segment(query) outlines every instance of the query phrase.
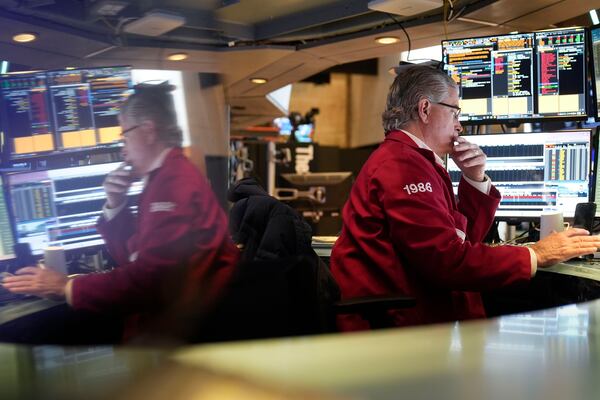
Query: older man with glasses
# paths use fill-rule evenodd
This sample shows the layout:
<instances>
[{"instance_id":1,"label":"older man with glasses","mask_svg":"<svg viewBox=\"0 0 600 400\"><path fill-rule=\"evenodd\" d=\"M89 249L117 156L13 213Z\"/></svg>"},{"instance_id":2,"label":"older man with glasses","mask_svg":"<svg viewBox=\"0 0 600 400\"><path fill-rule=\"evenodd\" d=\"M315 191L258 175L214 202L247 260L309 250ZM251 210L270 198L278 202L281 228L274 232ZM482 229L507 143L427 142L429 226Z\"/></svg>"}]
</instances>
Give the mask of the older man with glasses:
<instances>
[{"instance_id":1,"label":"older man with glasses","mask_svg":"<svg viewBox=\"0 0 600 400\"><path fill-rule=\"evenodd\" d=\"M460 136L462 128L458 119L460 112L457 84L441 70L425 66L415 66L404 71L396 77L390 89L383 117L385 140L366 162L357 178L343 212L343 226L341 234L332 251L331 267L344 299L400 292L416 298L418 306L389 313L397 326L415 325L484 317L485 313L479 292L530 280L539 267L545 267L570 258L594 252L600 245L600 239L583 229L572 229L551 235L530 247L502 246L492 247L481 243L492 223L501 196L485 174L486 156L479 147ZM463 173L456 199L443 159L449 154ZM347 330L368 329L368 323L355 315L346 315L339 319L340 328Z\"/></svg>"},{"instance_id":2,"label":"older man with glasses","mask_svg":"<svg viewBox=\"0 0 600 400\"><path fill-rule=\"evenodd\" d=\"M150 331L166 336L184 334L187 327L164 322L184 321L209 306L224 289L234 270L239 254L229 236L226 214L218 203L207 181L185 156L181 148L182 136L178 126L171 93L171 85L136 85L136 92L123 104L119 118L122 129L124 163L103 181L107 199L98 228L106 242L107 249L119 266L105 273L90 274L68 279L66 275L47 269L28 267L19 270L16 275L4 280L4 286L10 291L48 297L65 298L74 310L126 316L125 340ZM127 201L127 192L133 182L141 179L145 184L137 205L137 214L132 212Z\"/></svg>"}]
</instances>

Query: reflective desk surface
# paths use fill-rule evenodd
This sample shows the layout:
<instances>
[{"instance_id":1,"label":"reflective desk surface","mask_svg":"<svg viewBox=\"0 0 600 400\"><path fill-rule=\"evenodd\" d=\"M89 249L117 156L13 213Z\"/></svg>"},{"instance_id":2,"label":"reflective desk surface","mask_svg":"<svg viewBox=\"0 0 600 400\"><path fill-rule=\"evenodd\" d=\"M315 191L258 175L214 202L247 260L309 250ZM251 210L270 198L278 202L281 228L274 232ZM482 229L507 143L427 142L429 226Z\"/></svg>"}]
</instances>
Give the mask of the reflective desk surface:
<instances>
[{"instance_id":1,"label":"reflective desk surface","mask_svg":"<svg viewBox=\"0 0 600 400\"><path fill-rule=\"evenodd\" d=\"M0 399L71 398L100 399L187 399L324 398L391 399L600 399L600 300L592 302L488 320L351 334L342 334L171 348L147 349L128 347L69 348L65 347L0 345Z\"/></svg>"}]
</instances>

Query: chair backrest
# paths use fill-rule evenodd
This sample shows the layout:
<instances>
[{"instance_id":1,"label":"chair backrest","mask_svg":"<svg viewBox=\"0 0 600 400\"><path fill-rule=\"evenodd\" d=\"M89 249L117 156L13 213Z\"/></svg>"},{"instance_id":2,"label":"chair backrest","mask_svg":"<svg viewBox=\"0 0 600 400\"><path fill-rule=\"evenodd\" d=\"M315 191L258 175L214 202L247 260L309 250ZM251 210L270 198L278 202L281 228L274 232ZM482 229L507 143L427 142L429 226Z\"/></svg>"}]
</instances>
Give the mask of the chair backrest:
<instances>
[{"instance_id":1,"label":"chair backrest","mask_svg":"<svg viewBox=\"0 0 600 400\"><path fill-rule=\"evenodd\" d=\"M235 340L321 333L335 331L335 320L333 314L333 304L340 299L340 291L328 268L320 259L311 247L311 228L298 213L289 206L270 196L253 179L245 179L238 183L230 190L229 199L235 202L230 213L230 229L234 241L242 251L242 261L229 288L212 312L200 325L194 337L197 341Z\"/></svg>"},{"instance_id":2,"label":"chair backrest","mask_svg":"<svg viewBox=\"0 0 600 400\"><path fill-rule=\"evenodd\" d=\"M223 298L199 327L194 339L201 342L236 340L315 334L335 331L335 321L332 312L332 304L339 299L339 289L324 271L323 266L314 258L302 256L268 261L255 261L241 264L236 277Z\"/></svg>"}]
</instances>

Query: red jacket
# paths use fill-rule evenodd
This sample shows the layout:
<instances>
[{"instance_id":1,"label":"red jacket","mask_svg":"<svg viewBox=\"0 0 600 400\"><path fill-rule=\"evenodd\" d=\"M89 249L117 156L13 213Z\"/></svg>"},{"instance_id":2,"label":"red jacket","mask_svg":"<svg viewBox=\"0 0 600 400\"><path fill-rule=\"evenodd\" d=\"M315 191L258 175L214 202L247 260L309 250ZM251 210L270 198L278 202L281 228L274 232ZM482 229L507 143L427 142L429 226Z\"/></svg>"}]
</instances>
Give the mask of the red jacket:
<instances>
[{"instance_id":1,"label":"red jacket","mask_svg":"<svg viewBox=\"0 0 600 400\"><path fill-rule=\"evenodd\" d=\"M510 246L490 247L481 243L491 224L500 199L499 193L493 186L489 195L485 195L463 180L459 186L458 204L453 193L451 181L445 169L436 162L432 151L419 148L410 137L401 132L391 132L364 165L352 189L349 199L344 208L342 232L332 251L331 266L333 274L340 286L343 299L380 294L402 293L417 298L417 307L392 312L395 322L399 326L452 321L486 316L478 291L502 287L516 282L529 280L531 273L530 253L526 248ZM369 324L355 316L340 318L340 328L348 330L367 329Z\"/></svg>"},{"instance_id":2,"label":"red jacket","mask_svg":"<svg viewBox=\"0 0 600 400\"><path fill-rule=\"evenodd\" d=\"M75 278L72 287L72 304L73 308L101 312L117 312L123 314L155 314L174 304L196 301L199 295L203 300L211 301L223 288L228 281L239 256L239 252L229 237L227 219L206 180L179 149L173 149L168 154L161 167L151 172L147 183L139 198L137 218L126 208L108 222L102 216L98 223L98 229L105 240L108 250L119 266L108 273L92 274ZM137 257L130 263L130 256L137 253ZM129 331L138 330L130 324Z\"/></svg>"}]
</instances>

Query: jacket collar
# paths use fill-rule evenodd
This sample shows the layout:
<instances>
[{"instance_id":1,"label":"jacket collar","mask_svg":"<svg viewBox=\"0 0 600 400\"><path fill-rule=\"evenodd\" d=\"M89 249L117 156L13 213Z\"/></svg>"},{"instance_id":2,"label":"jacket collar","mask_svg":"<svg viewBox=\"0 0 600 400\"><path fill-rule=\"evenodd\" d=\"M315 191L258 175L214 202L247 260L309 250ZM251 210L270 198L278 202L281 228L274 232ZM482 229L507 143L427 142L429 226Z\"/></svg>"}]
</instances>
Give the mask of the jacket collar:
<instances>
[{"instance_id":1,"label":"jacket collar","mask_svg":"<svg viewBox=\"0 0 600 400\"><path fill-rule=\"evenodd\" d=\"M151 177L155 175L156 171L160 169L164 163L182 154L181 148L175 147L169 147L162 151L152 164L150 169L148 173L142 177L143 186L145 187Z\"/></svg>"},{"instance_id":2,"label":"jacket collar","mask_svg":"<svg viewBox=\"0 0 600 400\"><path fill-rule=\"evenodd\" d=\"M403 130L398 130L396 131L392 131L387 134L385 140L389 140L403 143L417 149L430 160L434 161L441 166L445 168L445 163L443 159L433 152L429 146L420 139L414 135L407 131Z\"/></svg>"}]
</instances>

